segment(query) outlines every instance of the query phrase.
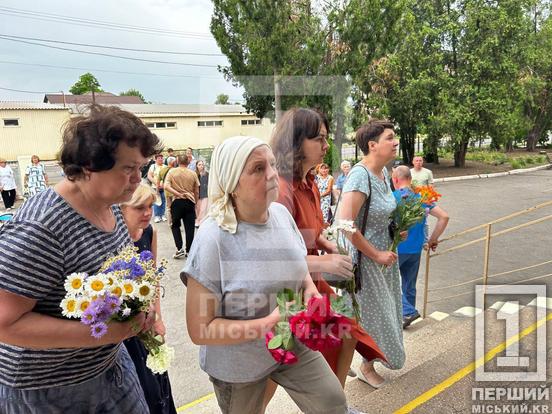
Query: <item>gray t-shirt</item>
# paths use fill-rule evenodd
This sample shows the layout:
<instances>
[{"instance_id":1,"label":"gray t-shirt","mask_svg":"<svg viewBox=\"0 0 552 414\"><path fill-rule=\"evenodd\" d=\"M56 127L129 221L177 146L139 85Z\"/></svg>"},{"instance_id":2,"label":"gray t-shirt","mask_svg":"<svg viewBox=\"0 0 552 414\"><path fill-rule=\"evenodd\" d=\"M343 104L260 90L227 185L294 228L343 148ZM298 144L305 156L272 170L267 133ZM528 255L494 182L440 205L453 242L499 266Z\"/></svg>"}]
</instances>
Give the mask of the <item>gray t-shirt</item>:
<instances>
[{"instance_id":1,"label":"gray t-shirt","mask_svg":"<svg viewBox=\"0 0 552 414\"><path fill-rule=\"evenodd\" d=\"M308 271L306 261L306 248L302 238L291 216L285 207L273 202L269 208L269 220L264 224L253 224L240 222L235 234L223 231L211 217L204 221L195 237L186 265L181 274L181 278L186 285L187 277L191 277L212 292L219 301L217 316L228 319L245 320L265 317L276 308L276 294L286 287L298 292ZM216 345L200 346L200 365L203 370L213 377L223 381L237 383L254 381L269 375L278 365L267 351L264 338L233 345Z\"/></svg>"}]
</instances>

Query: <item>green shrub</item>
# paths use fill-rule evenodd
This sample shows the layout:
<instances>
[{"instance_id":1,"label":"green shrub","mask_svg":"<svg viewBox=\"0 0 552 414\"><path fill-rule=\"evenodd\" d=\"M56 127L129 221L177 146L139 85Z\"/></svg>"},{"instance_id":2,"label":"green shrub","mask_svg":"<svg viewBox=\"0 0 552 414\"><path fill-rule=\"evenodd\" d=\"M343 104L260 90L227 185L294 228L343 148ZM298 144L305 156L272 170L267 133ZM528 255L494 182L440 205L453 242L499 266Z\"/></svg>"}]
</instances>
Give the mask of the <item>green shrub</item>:
<instances>
[{"instance_id":1,"label":"green shrub","mask_svg":"<svg viewBox=\"0 0 552 414\"><path fill-rule=\"evenodd\" d=\"M522 168L522 166L519 161L520 160L514 159L510 162L512 169L518 169Z\"/></svg>"},{"instance_id":2,"label":"green shrub","mask_svg":"<svg viewBox=\"0 0 552 414\"><path fill-rule=\"evenodd\" d=\"M520 157L519 159L518 157L518 163L523 167L527 166L526 165L526 163L525 159Z\"/></svg>"},{"instance_id":3,"label":"green shrub","mask_svg":"<svg viewBox=\"0 0 552 414\"><path fill-rule=\"evenodd\" d=\"M525 162L529 165L531 165L535 163L535 159L532 157L530 156L525 158Z\"/></svg>"}]
</instances>

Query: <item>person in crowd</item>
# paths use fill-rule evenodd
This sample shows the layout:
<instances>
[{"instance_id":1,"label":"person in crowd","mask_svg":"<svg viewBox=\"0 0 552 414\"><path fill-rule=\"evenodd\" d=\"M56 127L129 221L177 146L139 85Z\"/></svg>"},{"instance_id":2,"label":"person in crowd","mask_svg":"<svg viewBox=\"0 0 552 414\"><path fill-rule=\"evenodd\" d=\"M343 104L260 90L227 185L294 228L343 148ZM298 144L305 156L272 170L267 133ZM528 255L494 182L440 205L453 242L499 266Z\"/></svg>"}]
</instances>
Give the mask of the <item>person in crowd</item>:
<instances>
[{"instance_id":1,"label":"person in crowd","mask_svg":"<svg viewBox=\"0 0 552 414\"><path fill-rule=\"evenodd\" d=\"M341 172L340 174L335 181L335 184L333 188L335 200L338 200L340 196L344 184L349 173L351 169L351 164L349 161L345 160L341 162L340 166Z\"/></svg>"},{"instance_id":2,"label":"person in crowd","mask_svg":"<svg viewBox=\"0 0 552 414\"><path fill-rule=\"evenodd\" d=\"M167 157L166 162L168 164L162 167L159 172L159 185L163 188L165 199L165 216L170 224L171 220L170 212L173 196L170 192L165 189L165 180L167 175L170 170L176 166L176 157ZM156 204L161 204L161 199L159 198L156 202Z\"/></svg>"},{"instance_id":3,"label":"person in crowd","mask_svg":"<svg viewBox=\"0 0 552 414\"><path fill-rule=\"evenodd\" d=\"M158 223L162 221L168 221L165 214L166 206L166 199L164 189L162 184L159 178L159 174L164 167L164 158L162 154L156 154L155 159L155 164L152 164L148 172L148 180L152 183L152 187L156 189L160 197L161 202L160 205L154 204L154 222Z\"/></svg>"},{"instance_id":4,"label":"person in crowd","mask_svg":"<svg viewBox=\"0 0 552 414\"><path fill-rule=\"evenodd\" d=\"M161 374L155 374L145 365L148 353L141 340L135 337L125 339L124 343L133 362L151 414L176 414L176 408L172 397L170 381L167 373ZM136 190L130 200L121 204L121 210L131 238L139 253L146 250L152 252L155 261L157 259L157 232L150 223L152 216L152 207L158 195L149 185L141 184ZM153 326L155 333L164 337L166 330L161 315L160 300L158 299L155 305L155 310L158 317Z\"/></svg>"},{"instance_id":5,"label":"person in crowd","mask_svg":"<svg viewBox=\"0 0 552 414\"><path fill-rule=\"evenodd\" d=\"M6 211L11 211L15 202L16 196L16 185L14 173L10 166L7 163L7 159L0 157L0 190L3 201Z\"/></svg>"},{"instance_id":6,"label":"person in crowd","mask_svg":"<svg viewBox=\"0 0 552 414\"><path fill-rule=\"evenodd\" d=\"M188 169L193 170L191 171L196 171L196 163L197 161L193 155L193 149L190 147L189 146L186 150L186 155L188 159Z\"/></svg>"},{"instance_id":7,"label":"person in crowd","mask_svg":"<svg viewBox=\"0 0 552 414\"><path fill-rule=\"evenodd\" d=\"M147 414L149 411L132 362L122 342L142 331L149 330L155 321L155 312L140 313L127 322L110 322L108 332L98 339L91 336L89 327L76 320L69 320L63 316L60 304L65 295L64 278L74 272L97 273L106 259L131 243L119 204L130 200L141 180L140 168L152 154L160 150L160 142L137 116L114 107L91 106L88 114L71 118L64 131L60 158L66 177L54 187L41 192L29 199L0 231L0 388L0 412L7 414L34 413L98 412Z\"/></svg>"},{"instance_id":8,"label":"person in crowd","mask_svg":"<svg viewBox=\"0 0 552 414\"><path fill-rule=\"evenodd\" d=\"M176 259L187 256L190 251L194 237L196 213L195 214L196 203L199 197L199 180L196 173L188 169L188 157L184 155L178 155L178 162L179 166L170 170L165 178L164 186L172 195L173 199L171 205L171 229L176 248L176 252L172 257ZM186 244L184 249L181 229L181 221L184 225Z\"/></svg>"},{"instance_id":9,"label":"person in crowd","mask_svg":"<svg viewBox=\"0 0 552 414\"><path fill-rule=\"evenodd\" d=\"M268 379L272 379L283 387L304 413L347 413L345 394L320 353L312 351L297 341L296 347L298 362L290 365L279 364L272 358L265 345L265 335L281 318L274 298L279 290L287 288L296 292L303 288L306 301L318 292L309 274L305 260L306 248L297 227L285 207L275 202L278 197L278 174L272 152L265 142L253 137L232 137L215 148L211 162L209 190L209 216L201 225L181 277L187 286L186 305L186 316L188 331L193 342L200 345L200 362L202 369L209 374L222 414L256 414L262 411L263 397Z\"/></svg>"},{"instance_id":10,"label":"person in crowd","mask_svg":"<svg viewBox=\"0 0 552 414\"><path fill-rule=\"evenodd\" d=\"M413 168L411 168L412 183L413 187L422 186L433 186L434 182L433 175L432 171L428 169L423 167L424 160L422 156L415 156L413 159Z\"/></svg>"},{"instance_id":11,"label":"person in crowd","mask_svg":"<svg viewBox=\"0 0 552 414\"><path fill-rule=\"evenodd\" d=\"M330 170L328 165L324 163L320 163L318 167L318 173L315 180L320 194L320 204L323 216L324 223L329 223L331 219L331 211L330 209L331 205L332 191L334 180L332 176L329 173Z\"/></svg>"},{"instance_id":12,"label":"person in crowd","mask_svg":"<svg viewBox=\"0 0 552 414\"><path fill-rule=\"evenodd\" d=\"M206 169L205 162L204 160L198 160L196 164L196 172L198 176L200 184L199 193L199 200L196 206L196 217L195 226L197 229L205 217L207 212L208 204L208 186L209 174Z\"/></svg>"},{"instance_id":13,"label":"person in crowd","mask_svg":"<svg viewBox=\"0 0 552 414\"><path fill-rule=\"evenodd\" d=\"M273 149L280 178L278 202L284 205L291 214L304 239L307 249L307 259L308 267L318 289L321 293L333 295L333 290L323 278L322 273L341 279L353 277L351 256L339 254L336 244L327 240L323 235L324 221L320 207L320 194L310 171L317 165L321 163L328 148L328 140L329 125L325 116L317 111L305 108L293 108L284 113L274 129L270 144ZM350 367L355 348L366 358L370 360L381 354L369 335L356 327L352 332L352 338L344 339L342 347L324 353L324 356L343 387ZM276 389L276 384L269 383L265 399L266 405ZM319 250L326 253L319 256Z\"/></svg>"},{"instance_id":14,"label":"person in crowd","mask_svg":"<svg viewBox=\"0 0 552 414\"><path fill-rule=\"evenodd\" d=\"M24 181L24 185L27 189L27 193L29 197L31 197L40 192L45 190L48 186L48 177L45 171L45 166L40 162L40 158L36 155L31 156L31 164L27 166L25 173Z\"/></svg>"},{"instance_id":15,"label":"person in crowd","mask_svg":"<svg viewBox=\"0 0 552 414\"><path fill-rule=\"evenodd\" d=\"M388 250L392 241L388 228L390 215L396 209L396 202L390 187L390 179L385 165L395 158L398 146L392 123L374 120L360 127L356 133L356 143L365 155L360 162L352 168L344 185L340 204L336 213L337 219L354 220L357 228L361 229L365 208L369 209L364 234L359 231L352 234L351 241L361 254L361 289L357 296L361 309L361 322L364 329L370 334L385 356L384 364L391 369L398 369L403 366L405 359L402 331L402 318L401 283L396 253ZM374 362L364 359L358 372L358 378L375 388L379 388L385 380L374 370Z\"/></svg>"},{"instance_id":16,"label":"person in crowd","mask_svg":"<svg viewBox=\"0 0 552 414\"><path fill-rule=\"evenodd\" d=\"M172 148L168 148L167 151L167 157L165 159L164 164L167 165L168 165L170 157L171 158L176 159L176 154L175 156L174 149Z\"/></svg>"},{"instance_id":17,"label":"person in crowd","mask_svg":"<svg viewBox=\"0 0 552 414\"><path fill-rule=\"evenodd\" d=\"M428 239L426 231L426 218L409 229L407 239L400 243L398 247L398 255L401 279L402 295L403 321L403 329L407 328L414 321L421 317L416 308L416 285L422 250L424 246L434 251L437 247L439 238L443 233L449 221L449 215L440 207L434 204L425 207L429 210L429 214L437 218L437 222L433 231ZM401 202L402 197L416 196L412 189L412 179L410 169L405 166L399 166L394 169L392 178L396 189L393 193L398 204Z\"/></svg>"},{"instance_id":18,"label":"person in crowd","mask_svg":"<svg viewBox=\"0 0 552 414\"><path fill-rule=\"evenodd\" d=\"M151 156L153 157L150 157L147 163L142 166L141 171L141 177L143 182L147 184L152 185L153 183L149 181L148 174L150 168L154 163L155 165L155 156Z\"/></svg>"}]
</instances>

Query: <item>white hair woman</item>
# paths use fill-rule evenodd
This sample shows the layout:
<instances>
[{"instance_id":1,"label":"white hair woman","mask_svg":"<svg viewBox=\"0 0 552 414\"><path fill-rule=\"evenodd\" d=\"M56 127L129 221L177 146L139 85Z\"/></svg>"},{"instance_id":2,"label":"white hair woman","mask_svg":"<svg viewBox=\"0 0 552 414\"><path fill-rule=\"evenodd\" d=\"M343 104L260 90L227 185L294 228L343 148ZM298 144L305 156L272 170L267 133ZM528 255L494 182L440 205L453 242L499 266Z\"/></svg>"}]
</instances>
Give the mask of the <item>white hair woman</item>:
<instances>
[{"instance_id":1,"label":"white hair woman","mask_svg":"<svg viewBox=\"0 0 552 414\"><path fill-rule=\"evenodd\" d=\"M274 361L265 346L264 336L281 318L275 300L278 291L287 288L297 291L302 288L307 298L319 294L307 270L305 245L292 218L284 206L274 202L278 196L278 176L272 151L264 142L252 137L234 137L225 141L215 149L212 157L208 196L210 205L209 216L200 227L181 277L187 285L186 311L188 331L194 343L201 345L201 368L208 373L213 384L222 413L256 414L262 411L264 391L269 378L283 386L304 413L347 413L345 396L339 382L320 353L312 351L301 344L297 344L297 364L282 365Z\"/></svg>"},{"instance_id":2,"label":"white hair woman","mask_svg":"<svg viewBox=\"0 0 552 414\"><path fill-rule=\"evenodd\" d=\"M159 197L156 192L150 185L140 184L130 200L121 204L121 210L131 238L139 253L146 250L151 252L155 261L157 260L157 231L150 223L152 216L152 207ZM162 414L176 414L176 408L172 397L170 381L167 373L161 374L155 374L145 365L148 353L141 340L135 337L125 339L124 343L134 364L147 403L151 413ZM157 319L153 326L154 333L165 336L165 328L161 314L160 300L158 299L155 304Z\"/></svg>"}]
</instances>

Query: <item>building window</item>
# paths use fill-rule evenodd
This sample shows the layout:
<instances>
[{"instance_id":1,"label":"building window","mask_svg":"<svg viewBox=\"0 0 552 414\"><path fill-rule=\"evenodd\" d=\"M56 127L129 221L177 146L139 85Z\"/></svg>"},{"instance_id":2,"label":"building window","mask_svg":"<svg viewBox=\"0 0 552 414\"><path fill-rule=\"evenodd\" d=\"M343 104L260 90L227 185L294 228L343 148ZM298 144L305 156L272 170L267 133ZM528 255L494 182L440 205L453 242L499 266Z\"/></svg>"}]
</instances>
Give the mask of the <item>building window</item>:
<instances>
[{"instance_id":1,"label":"building window","mask_svg":"<svg viewBox=\"0 0 552 414\"><path fill-rule=\"evenodd\" d=\"M217 120L213 121L198 121L197 124L198 127L206 127L223 126L223 121L221 120Z\"/></svg>"},{"instance_id":2,"label":"building window","mask_svg":"<svg viewBox=\"0 0 552 414\"><path fill-rule=\"evenodd\" d=\"M172 128L176 128L176 122L157 122L153 123L146 123L146 126L149 128L153 129Z\"/></svg>"},{"instance_id":3,"label":"building window","mask_svg":"<svg viewBox=\"0 0 552 414\"><path fill-rule=\"evenodd\" d=\"M19 126L19 120L17 119L3 119L4 125L4 126L11 127L15 127Z\"/></svg>"},{"instance_id":4,"label":"building window","mask_svg":"<svg viewBox=\"0 0 552 414\"><path fill-rule=\"evenodd\" d=\"M246 120L241 120L241 124L242 126L247 125L260 125L262 124L262 120L260 119L244 119Z\"/></svg>"}]
</instances>

